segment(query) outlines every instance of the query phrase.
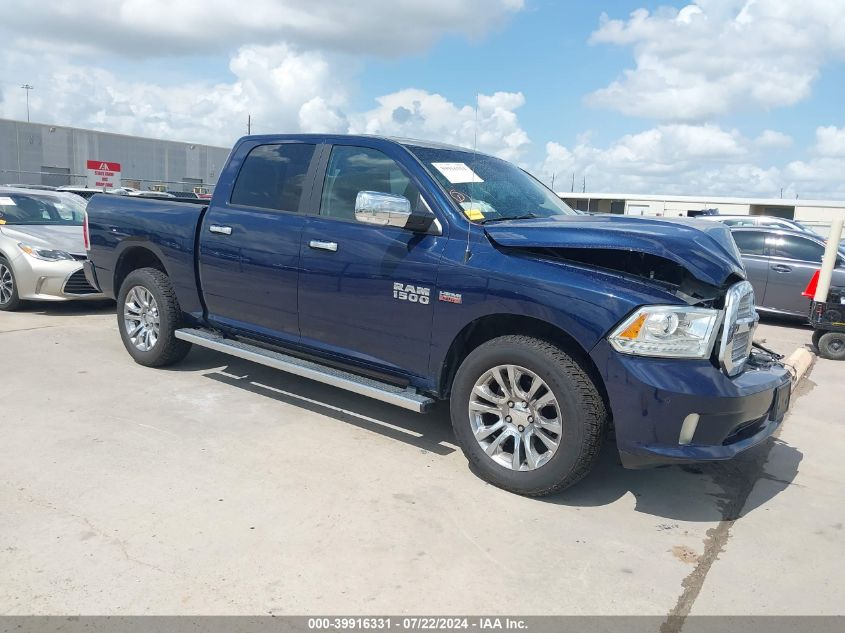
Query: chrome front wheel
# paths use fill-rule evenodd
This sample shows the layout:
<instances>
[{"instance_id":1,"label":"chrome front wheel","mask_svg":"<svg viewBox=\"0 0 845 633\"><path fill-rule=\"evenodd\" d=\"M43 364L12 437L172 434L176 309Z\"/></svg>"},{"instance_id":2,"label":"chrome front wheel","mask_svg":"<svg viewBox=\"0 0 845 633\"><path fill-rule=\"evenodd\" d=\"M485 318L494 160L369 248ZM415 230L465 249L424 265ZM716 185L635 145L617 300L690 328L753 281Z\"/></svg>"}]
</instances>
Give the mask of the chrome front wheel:
<instances>
[{"instance_id":1,"label":"chrome front wheel","mask_svg":"<svg viewBox=\"0 0 845 633\"><path fill-rule=\"evenodd\" d=\"M124 304L124 328L130 341L139 351L148 352L154 348L160 336L161 319L158 305L152 293L146 288L142 286L134 286L128 291Z\"/></svg>"},{"instance_id":2,"label":"chrome front wheel","mask_svg":"<svg viewBox=\"0 0 845 633\"><path fill-rule=\"evenodd\" d=\"M0 262L0 305L3 305L11 303L14 296L14 278L10 267L5 262Z\"/></svg>"},{"instance_id":3,"label":"chrome front wheel","mask_svg":"<svg viewBox=\"0 0 845 633\"><path fill-rule=\"evenodd\" d=\"M562 438L561 409L554 394L547 384L534 372L522 366L509 364L495 366L480 377L473 387L469 402L469 415L471 428L476 440L487 456L502 466L514 471L531 471L542 467L551 460L559 448Z\"/></svg>"}]
</instances>

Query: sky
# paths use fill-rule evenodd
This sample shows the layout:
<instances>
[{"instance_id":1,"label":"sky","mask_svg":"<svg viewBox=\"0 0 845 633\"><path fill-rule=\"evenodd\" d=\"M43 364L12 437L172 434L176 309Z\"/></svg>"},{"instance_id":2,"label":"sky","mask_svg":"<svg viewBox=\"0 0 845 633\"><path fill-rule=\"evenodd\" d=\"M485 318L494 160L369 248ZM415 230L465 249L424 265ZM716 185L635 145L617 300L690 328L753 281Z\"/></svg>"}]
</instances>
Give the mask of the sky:
<instances>
[{"instance_id":1,"label":"sky","mask_svg":"<svg viewBox=\"0 0 845 633\"><path fill-rule=\"evenodd\" d=\"M237 0L101 0L95 3L72 0L5 0L0 33L0 118L26 119L25 83L31 84L30 107L32 121L224 146L246 133L250 115L253 133L328 132L381 134L444 141L489 152L516 162L559 190L603 192L845 199L845 0L697 0L690 2L539 0Z\"/></svg>"}]
</instances>

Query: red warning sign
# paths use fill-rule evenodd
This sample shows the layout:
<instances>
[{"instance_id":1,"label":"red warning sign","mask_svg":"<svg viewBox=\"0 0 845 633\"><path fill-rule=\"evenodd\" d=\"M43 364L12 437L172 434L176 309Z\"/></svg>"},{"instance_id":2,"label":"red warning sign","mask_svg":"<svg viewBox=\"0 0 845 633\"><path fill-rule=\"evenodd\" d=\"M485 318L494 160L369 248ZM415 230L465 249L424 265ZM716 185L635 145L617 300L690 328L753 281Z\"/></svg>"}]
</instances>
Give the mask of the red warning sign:
<instances>
[{"instance_id":1,"label":"red warning sign","mask_svg":"<svg viewBox=\"0 0 845 633\"><path fill-rule=\"evenodd\" d=\"M96 160L87 160L87 186L90 188L98 188L98 189L119 187L121 183L121 167L120 163Z\"/></svg>"}]
</instances>

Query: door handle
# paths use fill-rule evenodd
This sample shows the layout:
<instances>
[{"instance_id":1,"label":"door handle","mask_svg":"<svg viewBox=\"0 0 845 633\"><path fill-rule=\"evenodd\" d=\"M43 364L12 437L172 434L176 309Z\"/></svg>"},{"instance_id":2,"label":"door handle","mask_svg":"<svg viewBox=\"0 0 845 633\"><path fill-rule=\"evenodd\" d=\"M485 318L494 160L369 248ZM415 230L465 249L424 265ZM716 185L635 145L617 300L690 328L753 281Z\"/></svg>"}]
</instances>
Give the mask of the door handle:
<instances>
[{"instance_id":1,"label":"door handle","mask_svg":"<svg viewBox=\"0 0 845 633\"><path fill-rule=\"evenodd\" d=\"M315 240L311 240L309 243L309 247L313 249L317 249L324 250L332 252L336 252L338 249L338 245L336 242L332 242Z\"/></svg>"},{"instance_id":2,"label":"door handle","mask_svg":"<svg viewBox=\"0 0 845 633\"><path fill-rule=\"evenodd\" d=\"M788 266L777 264L779 265L776 265L772 266L772 270L779 273L788 273L792 271L792 268Z\"/></svg>"},{"instance_id":3,"label":"door handle","mask_svg":"<svg viewBox=\"0 0 845 633\"><path fill-rule=\"evenodd\" d=\"M232 235L232 227L213 224L209 226L209 231L212 233L224 235Z\"/></svg>"}]
</instances>

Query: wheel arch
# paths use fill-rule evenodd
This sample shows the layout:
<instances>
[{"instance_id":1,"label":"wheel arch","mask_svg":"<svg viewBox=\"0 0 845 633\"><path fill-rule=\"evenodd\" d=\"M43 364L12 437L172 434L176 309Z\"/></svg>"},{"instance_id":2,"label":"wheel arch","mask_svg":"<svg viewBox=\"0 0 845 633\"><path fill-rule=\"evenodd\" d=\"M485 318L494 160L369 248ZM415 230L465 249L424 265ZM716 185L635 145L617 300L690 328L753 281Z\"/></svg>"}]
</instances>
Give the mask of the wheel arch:
<instances>
[{"instance_id":1,"label":"wheel arch","mask_svg":"<svg viewBox=\"0 0 845 633\"><path fill-rule=\"evenodd\" d=\"M165 266L162 257L147 246L137 245L133 245L123 250L116 261L113 277L113 290L116 297L120 291L120 287L127 276L133 271L142 268L153 268L159 270L165 274L168 274Z\"/></svg>"},{"instance_id":2,"label":"wheel arch","mask_svg":"<svg viewBox=\"0 0 845 633\"><path fill-rule=\"evenodd\" d=\"M438 392L445 397L449 396L456 373L462 362L474 349L491 340L505 335L520 335L529 336L552 343L567 353L577 362L593 381L609 411L609 400L601 374L588 352L574 337L559 326L535 317L512 314L492 314L480 317L467 324L452 341L441 368L438 384Z\"/></svg>"}]
</instances>

